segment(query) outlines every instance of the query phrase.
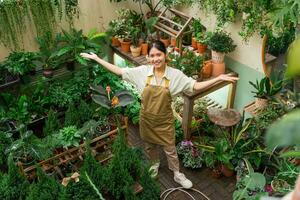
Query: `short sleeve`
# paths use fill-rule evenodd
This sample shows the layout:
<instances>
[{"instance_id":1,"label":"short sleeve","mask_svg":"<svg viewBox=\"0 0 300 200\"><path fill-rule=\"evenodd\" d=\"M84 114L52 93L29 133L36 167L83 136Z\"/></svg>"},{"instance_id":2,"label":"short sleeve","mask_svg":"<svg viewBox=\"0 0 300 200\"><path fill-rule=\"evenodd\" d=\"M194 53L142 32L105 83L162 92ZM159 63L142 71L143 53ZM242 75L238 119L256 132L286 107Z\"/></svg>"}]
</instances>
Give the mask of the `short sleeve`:
<instances>
[{"instance_id":1,"label":"short sleeve","mask_svg":"<svg viewBox=\"0 0 300 200\"><path fill-rule=\"evenodd\" d=\"M143 65L141 66L130 68L123 68L122 79L128 82L133 84L134 85L139 89L144 87L145 83L145 78L147 75L147 66Z\"/></svg>"},{"instance_id":2,"label":"short sleeve","mask_svg":"<svg viewBox=\"0 0 300 200\"><path fill-rule=\"evenodd\" d=\"M194 85L196 81L192 78L187 76L182 72L179 70L175 69L174 72L173 87L171 88L172 90L172 96L176 96L181 93L184 92L193 92Z\"/></svg>"}]
</instances>

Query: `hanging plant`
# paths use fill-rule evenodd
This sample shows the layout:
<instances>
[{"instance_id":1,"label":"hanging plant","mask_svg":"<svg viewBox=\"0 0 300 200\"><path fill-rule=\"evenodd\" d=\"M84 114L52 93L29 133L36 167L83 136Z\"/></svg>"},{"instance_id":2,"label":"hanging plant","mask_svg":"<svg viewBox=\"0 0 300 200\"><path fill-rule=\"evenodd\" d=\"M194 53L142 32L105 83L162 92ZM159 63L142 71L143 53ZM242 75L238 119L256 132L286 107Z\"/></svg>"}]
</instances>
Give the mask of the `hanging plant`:
<instances>
[{"instance_id":1,"label":"hanging plant","mask_svg":"<svg viewBox=\"0 0 300 200\"><path fill-rule=\"evenodd\" d=\"M15 47L15 49L19 49L20 47L20 43L22 43L22 38L20 37L26 28L25 24L23 19L27 12L27 8L26 5L24 5L22 1L8 0L3 0L0 4L0 41L7 47Z\"/></svg>"},{"instance_id":2,"label":"hanging plant","mask_svg":"<svg viewBox=\"0 0 300 200\"><path fill-rule=\"evenodd\" d=\"M72 21L74 16L79 17L78 0L2 0L0 3L0 42L10 49L15 50L20 50L23 43L22 35L26 29L26 24L34 24L35 29L38 37L42 36L49 32L51 33L52 37L56 31L58 21L62 19L63 13L70 25L73 25Z\"/></svg>"}]
</instances>

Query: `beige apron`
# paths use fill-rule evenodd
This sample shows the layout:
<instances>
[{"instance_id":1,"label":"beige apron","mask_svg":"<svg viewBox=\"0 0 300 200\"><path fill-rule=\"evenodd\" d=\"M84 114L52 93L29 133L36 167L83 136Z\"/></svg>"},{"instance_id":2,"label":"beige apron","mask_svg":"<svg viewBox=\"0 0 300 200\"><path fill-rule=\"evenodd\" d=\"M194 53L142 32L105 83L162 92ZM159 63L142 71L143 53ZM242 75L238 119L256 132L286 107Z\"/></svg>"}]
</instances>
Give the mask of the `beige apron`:
<instances>
[{"instance_id":1,"label":"beige apron","mask_svg":"<svg viewBox=\"0 0 300 200\"><path fill-rule=\"evenodd\" d=\"M146 85L143 91L142 96L142 102L140 114L140 134L142 139L147 142L166 146L175 145L175 134L174 119L173 112L171 106L172 100L171 95L169 89L169 85L170 81L166 79L165 82L165 87L159 86L150 85L153 76L149 76L147 79Z\"/></svg>"}]
</instances>

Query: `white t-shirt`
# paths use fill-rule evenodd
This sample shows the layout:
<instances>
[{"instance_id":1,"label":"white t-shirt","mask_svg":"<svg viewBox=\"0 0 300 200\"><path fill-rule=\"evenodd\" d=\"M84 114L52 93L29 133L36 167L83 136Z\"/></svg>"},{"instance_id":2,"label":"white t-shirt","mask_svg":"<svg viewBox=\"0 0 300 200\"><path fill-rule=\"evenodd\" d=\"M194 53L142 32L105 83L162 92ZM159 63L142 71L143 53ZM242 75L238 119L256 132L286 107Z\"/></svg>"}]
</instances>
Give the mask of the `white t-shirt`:
<instances>
[{"instance_id":1,"label":"white t-shirt","mask_svg":"<svg viewBox=\"0 0 300 200\"><path fill-rule=\"evenodd\" d=\"M154 75L153 66L151 65L143 65L138 67L130 68L123 68L123 70L122 79L131 83L135 85L140 94L141 93L142 93L144 88L146 84L147 78L149 76L153 76L153 77L150 84L153 85L160 85L164 86L165 84L165 79L168 79L170 82L169 87L172 98L173 98L185 91L192 92L196 80L186 76L184 73L177 69L170 67L166 67L165 74L163 75L161 83L157 83L157 82Z\"/></svg>"}]
</instances>

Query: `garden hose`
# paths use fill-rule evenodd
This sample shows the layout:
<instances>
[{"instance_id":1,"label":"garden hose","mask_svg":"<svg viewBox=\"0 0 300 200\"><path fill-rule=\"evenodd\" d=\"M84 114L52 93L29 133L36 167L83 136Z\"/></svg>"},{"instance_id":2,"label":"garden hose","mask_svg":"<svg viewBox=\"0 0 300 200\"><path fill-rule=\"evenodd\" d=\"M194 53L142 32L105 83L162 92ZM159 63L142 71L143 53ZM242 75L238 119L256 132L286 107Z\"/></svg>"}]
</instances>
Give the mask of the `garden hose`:
<instances>
[{"instance_id":1,"label":"garden hose","mask_svg":"<svg viewBox=\"0 0 300 200\"><path fill-rule=\"evenodd\" d=\"M162 200L166 200L169 195L175 191L177 191L177 190L182 192L186 194L190 197L192 198L190 199L196 200L191 194L182 187L178 187L176 188L170 188L164 191L160 196L160 197ZM205 194L196 189L192 188L190 189L188 189L194 191L198 193L204 197L208 200L210 200Z\"/></svg>"}]
</instances>

